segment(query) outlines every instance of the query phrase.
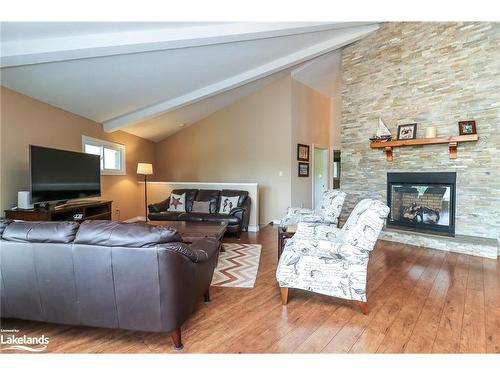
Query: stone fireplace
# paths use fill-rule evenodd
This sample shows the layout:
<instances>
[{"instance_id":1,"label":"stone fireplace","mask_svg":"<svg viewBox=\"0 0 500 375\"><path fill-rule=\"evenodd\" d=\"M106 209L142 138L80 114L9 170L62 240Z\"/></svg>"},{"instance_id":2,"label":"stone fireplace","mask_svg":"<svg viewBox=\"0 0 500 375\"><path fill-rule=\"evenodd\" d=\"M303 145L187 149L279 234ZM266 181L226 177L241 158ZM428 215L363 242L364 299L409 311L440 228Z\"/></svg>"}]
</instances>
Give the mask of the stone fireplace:
<instances>
[{"instance_id":1,"label":"stone fireplace","mask_svg":"<svg viewBox=\"0 0 500 375\"><path fill-rule=\"evenodd\" d=\"M347 193L344 218L357 201L376 193L387 202L387 173L456 172L455 201L453 206L451 192L433 191L418 185L402 186L390 191L396 200L398 194L405 195L403 205L417 204L406 209L407 226L401 224L401 208L394 207L391 219L399 224L397 229L390 222L380 235L381 239L430 248L495 258L500 252L500 80L491 79L500 75L500 50L497 45L500 24L478 22L470 23L388 22L366 38L346 46L342 52L342 77L341 146L342 152L340 189ZM476 121L479 141L458 144L457 159L450 158L448 145L433 144L393 148L393 161L388 161L383 149L371 149L369 139L375 132L380 116L396 139L398 125L418 123L416 138L424 138L425 127L435 126L439 137L458 135L458 121L472 118ZM447 211L454 208L447 231L422 232L423 227L430 229L443 229ZM438 224L433 226L432 219L438 217L431 211L421 211L418 206L426 206L434 210L440 209ZM412 219L425 224L419 228L413 228Z\"/></svg>"},{"instance_id":2,"label":"stone fireplace","mask_svg":"<svg viewBox=\"0 0 500 375\"><path fill-rule=\"evenodd\" d=\"M428 172L424 173L387 173L387 203L391 210L387 223L388 228L396 228L428 233L450 236L455 236L455 219L456 173L452 172L443 173Z\"/></svg>"}]
</instances>

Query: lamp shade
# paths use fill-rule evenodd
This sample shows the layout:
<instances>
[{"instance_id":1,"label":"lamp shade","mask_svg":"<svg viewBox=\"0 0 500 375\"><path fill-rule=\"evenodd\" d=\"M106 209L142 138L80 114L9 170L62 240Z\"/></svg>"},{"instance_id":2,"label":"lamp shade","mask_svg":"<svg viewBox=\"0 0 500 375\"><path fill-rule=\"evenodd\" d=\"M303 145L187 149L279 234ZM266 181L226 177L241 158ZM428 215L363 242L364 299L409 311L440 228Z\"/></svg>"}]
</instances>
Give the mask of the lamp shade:
<instances>
[{"instance_id":1,"label":"lamp shade","mask_svg":"<svg viewBox=\"0 0 500 375\"><path fill-rule=\"evenodd\" d=\"M152 175L153 173L153 165L150 163L138 163L137 166L137 174L146 175Z\"/></svg>"}]
</instances>

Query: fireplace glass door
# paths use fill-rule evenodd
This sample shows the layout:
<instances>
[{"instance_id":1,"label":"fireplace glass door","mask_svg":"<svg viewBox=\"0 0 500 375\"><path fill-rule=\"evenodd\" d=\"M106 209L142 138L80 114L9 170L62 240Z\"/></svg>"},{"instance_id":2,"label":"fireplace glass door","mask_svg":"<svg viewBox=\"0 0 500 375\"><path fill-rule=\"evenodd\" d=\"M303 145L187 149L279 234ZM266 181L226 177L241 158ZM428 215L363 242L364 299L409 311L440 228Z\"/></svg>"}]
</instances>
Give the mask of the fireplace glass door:
<instances>
[{"instance_id":1,"label":"fireplace glass door","mask_svg":"<svg viewBox=\"0 0 500 375\"><path fill-rule=\"evenodd\" d=\"M397 227L404 227L423 232L434 232L437 234L454 235L454 211L455 185L444 183L423 183L401 182L389 182L388 187L388 202L391 210L388 220L388 226Z\"/></svg>"}]
</instances>

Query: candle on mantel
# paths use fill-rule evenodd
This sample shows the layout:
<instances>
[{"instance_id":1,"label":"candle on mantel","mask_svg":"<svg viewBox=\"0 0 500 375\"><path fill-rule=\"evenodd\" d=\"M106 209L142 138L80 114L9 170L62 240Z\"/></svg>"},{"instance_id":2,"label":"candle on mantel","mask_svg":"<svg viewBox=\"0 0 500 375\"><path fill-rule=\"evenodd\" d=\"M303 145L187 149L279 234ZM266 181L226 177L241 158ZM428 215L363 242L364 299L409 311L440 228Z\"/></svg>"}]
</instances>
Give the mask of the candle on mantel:
<instances>
[{"instance_id":1,"label":"candle on mantel","mask_svg":"<svg viewBox=\"0 0 500 375\"><path fill-rule=\"evenodd\" d=\"M435 126L425 127L424 137L427 138L436 138L436 128Z\"/></svg>"}]
</instances>

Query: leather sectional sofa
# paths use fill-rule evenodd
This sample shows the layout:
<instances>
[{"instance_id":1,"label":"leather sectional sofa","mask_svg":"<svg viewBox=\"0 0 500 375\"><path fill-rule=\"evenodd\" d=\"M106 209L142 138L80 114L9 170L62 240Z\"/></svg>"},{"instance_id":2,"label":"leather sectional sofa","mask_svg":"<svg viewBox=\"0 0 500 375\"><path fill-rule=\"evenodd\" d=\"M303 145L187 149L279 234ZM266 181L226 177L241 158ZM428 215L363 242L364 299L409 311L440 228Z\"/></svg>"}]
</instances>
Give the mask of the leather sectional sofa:
<instances>
[{"instance_id":1,"label":"leather sectional sofa","mask_svg":"<svg viewBox=\"0 0 500 375\"><path fill-rule=\"evenodd\" d=\"M226 233L235 233L239 236L240 232L248 230L251 201L247 191L237 190L209 190L187 189L176 189L171 192L178 195L185 194L185 206L186 212L172 212L168 211L170 203L170 196L162 202L148 205L149 211L148 216L149 220L178 221L186 221L227 222L228 225ZM222 196L233 197L239 197L237 207L233 208L229 214L221 214L219 211ZM201 213L192 211L194 201L210 202L209 209L210 213Z\"/></svg>"},{"instance_id":2,"label":"leather sectional sofa","mask_svg":"<svg viewBox=\"0 0 500 375\"><path fill-rule=\"evenodd\" d=\"M22 319L64 324L170 333L176 349L182 349L180 327L189 317L203 296L208 299L208 292L216 264L220 243L213 239L200 240L188 246L181 242L181 238L174 228L141 224L130 224L107 221L86 221L81 224L74 222L16 222L0 219L0 265L1 317Z\"/></svg>"}]
</instances>

